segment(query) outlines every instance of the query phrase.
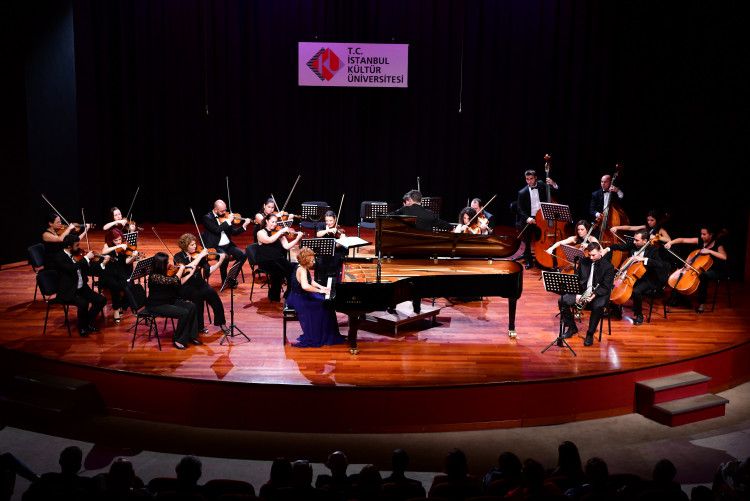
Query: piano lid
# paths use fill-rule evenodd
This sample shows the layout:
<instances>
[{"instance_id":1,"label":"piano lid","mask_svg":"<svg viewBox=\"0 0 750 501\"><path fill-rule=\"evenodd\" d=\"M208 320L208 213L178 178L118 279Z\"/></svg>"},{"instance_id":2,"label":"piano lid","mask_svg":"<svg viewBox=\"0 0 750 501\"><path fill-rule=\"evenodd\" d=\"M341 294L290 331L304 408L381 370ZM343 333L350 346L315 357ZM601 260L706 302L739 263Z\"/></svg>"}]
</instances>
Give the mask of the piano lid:
<instances>
[{"instance_id":1,"label":"piano lid","mask_svg":"<svg viewBox=\"0 0 750 501\"><path fill-rule=\"evenodd\" d=\"M410 216L378 216L376 223L376 255L379 250L383 256L406 257L444 257L505 258L514 255L520 246L520 240L515 237L495 235L482 235L460 234L448 232L429 232L416 228L416 217Z\"/></svg>"}]
</instances>

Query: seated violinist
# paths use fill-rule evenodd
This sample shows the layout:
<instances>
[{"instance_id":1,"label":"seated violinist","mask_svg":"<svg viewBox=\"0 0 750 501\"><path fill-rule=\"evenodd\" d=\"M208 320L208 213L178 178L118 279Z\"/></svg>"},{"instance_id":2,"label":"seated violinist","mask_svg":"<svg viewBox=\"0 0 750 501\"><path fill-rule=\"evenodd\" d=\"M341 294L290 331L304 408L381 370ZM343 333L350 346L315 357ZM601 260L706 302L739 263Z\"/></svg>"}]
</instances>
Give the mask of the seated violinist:
<instances>
[{"instance_id":1,"label":"seated violinist","mask_svg":"<svg viewBox=\"0 0 750 501\"><path fill-rule=\"evenodd\" d=\"M460 211L458 218L459 224L454 228L453 232L458 233L473 234L477 235L483 233L477 220L475 208L466 207Z\"/></svg>"},{"instance_id":2,"label":"seated violinist","mask_svg":"<svg viewBox=\"0 0 750 501\"><path fill-rule=\"evenodd\" d=\"M206 334L210 331L204 327L204 310L206 301L213 311L213 321L215 326L219 326L223 332L228 333L223 304L216 290L207 283L204 277L208 276L219 267L226 258L226 254L219 254L218 258L213 265L209 265L208 258L209 252L206 248L197 253L197 244L196 237L191 234L183 234L177 243L181 251L174 255L174 261L175 265L193 266L197 270L183 283L178 288L178 293L181 298L189 300L196 305L196 312L199 332Z\"/></svg>"},{"instance_id":3,"label":"seated violinist","mask_svg":"<svg viewBox=\"0 0 750 501\"><path fill-rule=\"evenodd\" d=\"M67 303L76 305L78 310L77 316L79 333L81 337L88 337L88 333L100 331L92 324L106 304L106 297L95 292L88 286L88 276L91 272L90 264L94 257L93 251L84 252L80 247L79 236L70 234L65 236L62 243L62 249L51 257L49 267L57 271L59 275L57 298ZM110 257L105 257L102 264L106 265Z\"/></svg>"},{"instance_id":4,"label":"seated violinist","mask_svg":"<svg viewBox=\"0 0 750 501\"><path fill-rule=\"evenodd\" d=\"M118 228L112 228L106 234L102 254L110 257L109 261L103 268L99 282L100 288L109 289L112 297L112 305L115 323L119 323L123 313L122 308L124 300L123 295L127 285L127 281L133 273L133 263L138 257L138 251L129 247L127 243L123 243L124 233Z\"/></svg>"},{"instance_id":5,"label":"seated violinist","mask_svg":"<svg viewBox=\"0 0 750 501\"><path fill-rule=\"evenodd\" d=\"M244 220L241 225L234 225L235 215L227 212L226 204L221 200L217 200L212 211L203 216L202 222L204 227L203 242L207 248L214 248L217 252L230 255L238 261L244 262L247 255L233 243L231 237L236 236L246 231L251 221L249 218ZM226 278L228 265L228 259L223 261L220 267L221 281L224 282Z\"/></svg>"},{"instance_id":6,"label":"seated violinist","mask_svg":"<svg viewBox=\"0 0 750 501\"><path fill-rule=\"evenodd\" d=\"M85 237L90 227L89 223L82 228L75 225L62 225L61 218L58 214L52 212L48 214L48 226L42 236L42 242L44 246L44 263L46 267L53 256L63 250L63 242L65 237L72 233L79 236L79 240Z\"/></svg>"},{"instance_id":7,"label":"seated violinist","mask_svg":"<svg viewBox=\"0 0 750 501\"><path fill-rule=\"evenodd\" d=\"M282 283L285 279L287 284L291 284L291 277L295 267L286 257L287 251L292 249L300 240L302 233L298 232L294 240L288 240L287 235L294 233L287 227L277 228L278 218L275 214L270 214L265 217L265 227L258 234L258 265L269 275L271 282L268 296L270 301L280 301ZM289 286L285 293L285 299L290 292Z\"/></svg>"},{"instance_id":8,"label":"seated violinist","mask_svg":"<svg viewBox=\"0 0 750 501\"><path fill-rule=\"evenodd\" d=\"M341 265L347 253L346 249L339 244L336 243L333 256L320 256L316 259L315 268L315 278L321 285L327 285L327 277L333 277L337 283L340 279ZM317 238L333 238L337 239L345 236L345 230L337 225L337 217L334 211L330 210L325 213L324 219L325 223L325 227L316 233Z\"/></svg>"},{"instance_id":9,"label":"seated violinist","mask_svg":"<svg viewBox=\"0 0 750 501\"><path fill-rule=\"evenodd\" d=\"M683 243L699 246L694 257L696 262L702 256L709 256L707 263L697 269L700 273L698 276L700 282L697 289L699 305L696 310L697 313L703 313L706 305L708 284L712 281L727 278L727 271L726 266L727 254L722 243L716 236L714 230L710 227L706 225L701 227L700 237L684 237L676 238L663 245L667 250L673 245ZM674 273L678 275L683 272L682 268ZM687 263L691 265L691 259L687 259Z\"/></svg>"},{"instance_id":10,"label":"seated violinist","mask_svg":"<svg viewBox=\"0 0 750 501\"><path fill-rule=\"evenodd\" d=\"M124 233L130 233L135 232L137 228L133 222L123 217L121 210L117 207L112 207L109 212L110 221L101 228L105 231L115 227L120 229Z\"/></svg>"},{"instance_id":11,"label":"seated violinist","mask_svg":"<svg viewBox=\"0 0 750 501\"><path fill-rule=\"evenodd\" d=\"M192 303L178 298L178 287L186 282L195 272L196 268L187 268L182 264L178 265L176 272L173 276L168 267L169 256L163 252L159 252L153 257L152 271L148 279L149 293L146 304L149 311L165 317L179 319L173 338L173 345L179 350L186 350L188 343L199 345L203 344L199 339L199 334L197 325L196 306Z\"/></svg>"},{"instance_id":12,"label":"seated violinist","mask_svg":"<svg viewBox=\"0 0 750 501\"><path fill-rule=\"evenodd\" d=\"M471 202L471 208L472 208L479 213L477 219L483 234L493 234L495 227L495 219L493 215L484 209L484 206L481 199L475 197Z\"/></svg>"},{"instance_id":13,"label":"seated violinist","mask_svg":"<svg viewBox=\"0 0 750 501\"><path fill-rule=\"evenodd\" d=\"M614 233L621 231L634 231L645 230L648 232L649 238L654 238L658 233L662 242L668 242L670 238L669 234L663 226L663 220L668 218L660 218L660 214L655 210L650 210L647 214L646 223L641 225L627 225L613 226L610 230Z\"/></svg>"},{"instance_id":14,"label":"seated violinist","mask_svg":"<svg viewBox=\"0 0 750 501\"><path fill-rule=\"evenodd\" d=\"M556 242L545 251L549 254L554 254L555 249L563 245L575 246L582 249L589 243L599 243L598 239L591 234L590 235L591 223L585 220L581 220L576 223L576 234L565 239Z\"/></svg>"}]
</instances>

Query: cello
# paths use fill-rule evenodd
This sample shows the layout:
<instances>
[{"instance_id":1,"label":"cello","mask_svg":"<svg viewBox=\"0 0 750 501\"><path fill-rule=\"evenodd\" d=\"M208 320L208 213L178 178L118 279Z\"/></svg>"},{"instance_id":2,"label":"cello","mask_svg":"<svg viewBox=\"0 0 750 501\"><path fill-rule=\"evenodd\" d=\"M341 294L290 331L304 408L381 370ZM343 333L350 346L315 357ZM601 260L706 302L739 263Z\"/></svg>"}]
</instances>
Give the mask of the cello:
<instances>
[{"instance_id":1,"label":"cello","mask_svg":"<svg viewBox=\"0 0 750 501\"><path fill-rule=\"evenodd\" d=\"M637 257L643 255L646 249L655 242L661 240L658 234L647 242L626 261L615 274L614 285L610 297L610 302L619 305L623 304L629 300L632 294L635 282L644 275L646 271L646 267L642 262L635 259Z\"/></svg>"},{"instance_id":2,"label":"cello","mask_svg":"<svg viewBox=\"0 0 750 501\"><path fill-rule=\"evenodd\" d=\"M709 249L709 245L714 245L710 250L717 251L720 246L715 243L726 235L726 231L722 231L717 236L711 235L711 241L707 242L703 241L700 249L697 249L690 253L686 260L682 260L668 249L670 253L674 255L684 263L684 266L671 274L668 280L668 284L677 292L684 295L689 295L696 291L700 283L700 275L711 268L713 264L713 259L709 253L701 253L705 249ZM698 238L698 242L701 242L702 236Z\"/></svg>"},{"instance_id":3,"label":"cello","mask_svg":"<svg viewBox=\"0 0 750 501\"><path fill-rule=\"evenodd\" d=\"M545 268L553 268L556 264L557 260L565 260L564 252L558 247L553 255L548 254L546 250L559 240L567 238L573 234L572 229L572 222L553 220L546 220L541 209L535 215L536 225L541 231L541 236L534 244L535 256L538 263ZM550 155L546 154L544 158L546 179L549 179L550 163ZM551 196L551 188L549 184L545 182L547 198L548 203L556 203Z\"/></svg>"},{"instance_id":4,"label":"cello","mask_svg":"<svg viewBox=\"0 0 750 501\"><path fill-rule=\"evenodd\" d=\"M629 220L626 214L620 207L617 201L613 201L613 195L610 194L607 205L603 209L601 215L601 219L598 223L600 226L600 235L599 239L600 243L603 248L616 244L618 239L623 240L609 229L615 226L629 225ZM612 265L616 268L621 264L625 255L622 251L613 251L611 258ZM610 187L614 184L615 180L622 174L622 164L616 164L615 169L615 173L612 175Z\"/></svg>"}]
</instances>

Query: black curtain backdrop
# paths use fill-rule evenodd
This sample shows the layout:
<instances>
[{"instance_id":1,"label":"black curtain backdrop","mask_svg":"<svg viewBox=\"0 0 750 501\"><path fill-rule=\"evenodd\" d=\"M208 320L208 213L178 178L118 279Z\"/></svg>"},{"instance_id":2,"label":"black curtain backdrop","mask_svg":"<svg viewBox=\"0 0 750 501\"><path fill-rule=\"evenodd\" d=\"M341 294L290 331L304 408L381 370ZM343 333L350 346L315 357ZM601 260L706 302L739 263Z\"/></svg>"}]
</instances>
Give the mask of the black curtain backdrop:
<instances>
[{"instance_id":1,"label":"black curtain backdrop","mask_svg":"<svg viewBox=\"0 0 750 501\"><path fill-rule=\"evenodd\" d=\"M524 183L524 169L543 170L545 153L552 155L550 175L562 185L556 200L570 205L575 218L586 217L591 192L598 188L600 175L614 172L615 162L624 164L624 207L633 221L641 224L650 208L671 212L670 231L674 236L697 236L699 222L710 219L730 228L736 253L744 252L749 204L738 188L747 136L747 82L739 78L746 63L742 2L560 1L275 0L271 1L153 0L121 1L73 0L80 178L61 180L80 184L83 200L69 200L71 214L82 204L103 223L110 205L126 209L137 187L141 188L134 210L137 221L189 222L189 207L203 215L217 198L227 199L225 179L229 176L233 210L250 216L272 192L282 205L299 173L303 176L287 208L296 212L304 200L324 200L337 209L342 192L346 194L341 222L354 225L362 199L398 202L420 177L423 194L444 197L443 218L453 221L468 198L498 196L490 209L506 224L514 222L507 207ZM297 42L409 43L409 87L405 89L297 87Z\"/></svg>"}]
</instances>

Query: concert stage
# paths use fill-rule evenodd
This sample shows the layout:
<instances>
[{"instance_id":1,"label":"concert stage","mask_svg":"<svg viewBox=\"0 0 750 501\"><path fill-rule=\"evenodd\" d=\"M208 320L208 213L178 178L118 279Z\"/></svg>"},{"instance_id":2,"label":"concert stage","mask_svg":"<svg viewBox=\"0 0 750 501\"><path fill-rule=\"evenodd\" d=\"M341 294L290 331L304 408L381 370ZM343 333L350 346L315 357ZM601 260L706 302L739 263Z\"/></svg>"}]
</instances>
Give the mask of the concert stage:
<instances>
[{"instance_id":1,"label":"concert stage","mask_svg":"<svg viewBox=\"0 0 750 501\"><path fill-rule=\"evenodd\" d=\"M517 339L508 338L508 300L496 297L467 303L436 299L436 306L441 306L436 327L427 319L399 327L398 336L359 330L359 355L351 355L346 345L303 349L282 345L282 304L270 302L256 283L252 301L249 265L234 295L235 322L252 340L238 336L219 345L223 333L216 327L201 338L205 344L178 351L170 343L171 324L162 340L162 350L140 330L131 350L133 314L127 314L120 325L114 323L109 302L105 310L106 320L98 320L101 331L85 339L76 335L75 311L71 311L73 338L67 335L61 306L52 306L46 336L42 336L46 306L39 295L34 303L34 273L28 264L6 265L0 272L0 350L2 389L13 377L32 378L51 375L92 382L100 411L111 415L201 427L248 430L327 432L409 432L500 428L561 423L634 412L635 381L693 370L711 377L709 391L721 391L750 379L749 312L744 306L748 293L745 284L732 283L729 309L726 284L721 283L715 312L699 315L691 311L670 312L666 320L657 301L650 324L634 327L627 304L623 320L612 320L610 337L605 320L601 342L583 348L584 327L569 341L576 354L554 345L542 355L541 351L558 336L557 297L544 292L538 268L526 271L516 316ZM192 231L189 225L159 225L157 229L174 253L179 234ZM141 232L139 248L150 256L163 248L151 232ZM302 334L298 322L288 323L290 341ZM93 231L89 238L100 248L104 234ZM243 249L252 237L249 231L235 241ZM220 294L229 317L230 292ZM342 334L346 333L346 315L338 315ZM210 282L218 288L218 272ZM362 236L372 242L372 231Z\"/></svg>"}]
</instances>

